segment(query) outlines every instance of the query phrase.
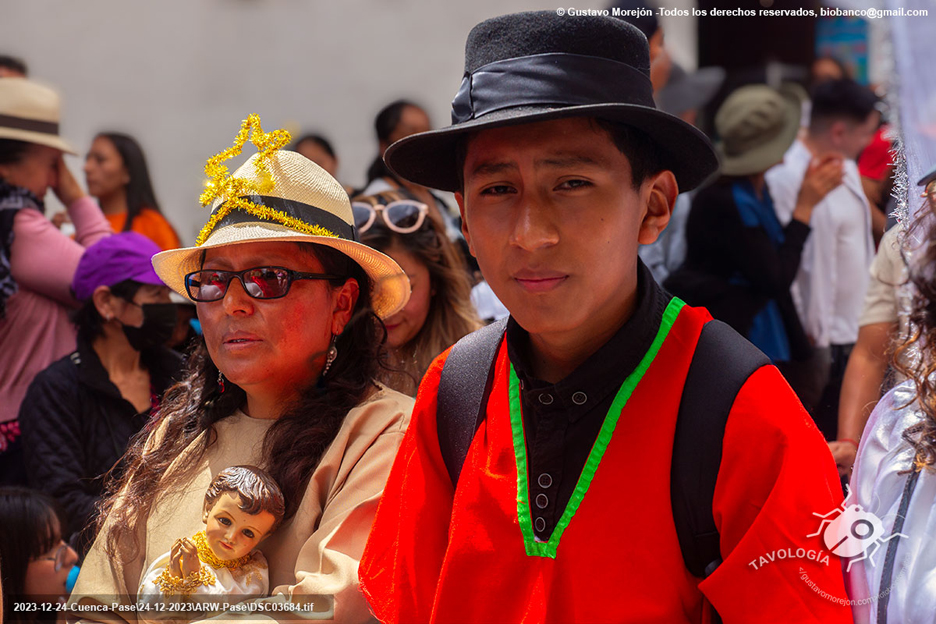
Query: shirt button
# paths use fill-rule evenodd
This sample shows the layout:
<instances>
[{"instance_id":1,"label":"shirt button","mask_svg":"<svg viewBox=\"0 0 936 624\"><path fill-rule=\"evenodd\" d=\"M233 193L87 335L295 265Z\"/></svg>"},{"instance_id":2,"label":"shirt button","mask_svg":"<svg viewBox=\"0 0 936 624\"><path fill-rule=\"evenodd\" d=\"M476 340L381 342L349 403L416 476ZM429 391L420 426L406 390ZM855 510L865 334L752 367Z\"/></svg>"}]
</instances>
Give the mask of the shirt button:
<instances>
[{"instance_id":1,"label":"shirt button","mask_svg":"<svg viewBox=\"0 0 936 624\"><path fill-rule=\"evenodd\" d=\"M546 473L544 473L538 476L538 483L542 488L547 489L552 485L553 481L552 476Z\"/></svg>"},{"instance_id":2,"label":"shirt button","mask_svg":"<svg viewBox=\"0 0 936 624\"><path fill-rule=\"evenodd\" d=\"M548 497L544 494L541 493L536 496L535 501L537 508L543 509L547 507L549 502Z\"/></svg>"},{"instance_id":3,"label":"shirt button","mask_svg":"<svg viewBox=\"0 0 936 624\"><path fill-rule=\"evenodd\" d=\"M587 400L587 396L584 392L578 391L573 394L571 398L573 402L577 405L583 405Z\"/></svg>"},{"instance_id":4,"label":"shirt button","mask_svg":"<svg viewBox=\"0 0 936 624\"><path fill-rule=\"evenodd\" d=\"M534 527L537 533L541 533L545 531L546 527L546 523L545 519L541 517L537 517L534 522Z\"/></svg>"},{"instance_id":5,"label":"shirt button","mask_svg":"<svg viewBox=\"0 0 936 624\"><path fill-rule=\"evenodd\" d=\"M549 405L553 403L554 399L552 395L547 393L543 393L538 396L538 399L542 405Z\"/></svg>"}]
</instances>

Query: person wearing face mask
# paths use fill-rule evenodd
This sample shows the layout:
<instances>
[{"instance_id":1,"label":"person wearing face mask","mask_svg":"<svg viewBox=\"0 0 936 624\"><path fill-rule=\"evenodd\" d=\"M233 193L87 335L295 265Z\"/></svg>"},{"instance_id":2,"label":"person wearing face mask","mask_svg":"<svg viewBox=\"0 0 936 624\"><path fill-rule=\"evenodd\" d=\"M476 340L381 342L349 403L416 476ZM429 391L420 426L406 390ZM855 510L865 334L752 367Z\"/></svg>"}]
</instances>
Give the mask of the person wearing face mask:
<instances>
[{"instance_id":1,"label":"person wearing face mask","mask_svg":"<svg viewBox=\"0 0 936 624\"><path fill-rule=\"evenodd\" d=\"M161 249L141 234L126 232L107 238L89 248L80 261L72 285L75 297L84 304L73 316L78 332L78 349L38 374L28 390L19 414L29 484L58 499L74 532L72 542L82 554L90 546L92 515L102 491L102 476L118 463L130 440L158 408L161 394L172 384L182 368L182 358L164 346L176 325L176 305L170 302L169 291L152 269L151 257Z\"/></svg>"}]
</instances>

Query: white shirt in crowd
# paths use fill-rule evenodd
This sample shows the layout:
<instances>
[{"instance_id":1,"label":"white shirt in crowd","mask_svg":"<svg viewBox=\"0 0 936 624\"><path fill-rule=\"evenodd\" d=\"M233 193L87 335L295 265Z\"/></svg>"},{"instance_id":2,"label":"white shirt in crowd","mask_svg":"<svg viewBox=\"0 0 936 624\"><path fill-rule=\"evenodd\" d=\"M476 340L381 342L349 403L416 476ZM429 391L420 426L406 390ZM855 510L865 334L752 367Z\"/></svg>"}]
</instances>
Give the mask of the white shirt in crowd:
<instances>
[{"instance_id":1,"label":"white shirt in crowd","mask_svg":"<svg viewBox=\"0 0 936 624\"><path fill-rule=\"evenodd\" d=\"M874 256L874 247L871 232L870 207L863 192L857 165L854 160L845 160L843 183L829 193L814 209L811 220L812 231L805 245L798 274L792 288L792 294L805 329L816 347L850 344L857 340L858 324L869 279L868 270ZM791 220L797 197L808 166L813 156L803 143L797 139L786 153L783 162L767 172L766 179L781 224L786 225Z\"/></svg>"}]
</instances>

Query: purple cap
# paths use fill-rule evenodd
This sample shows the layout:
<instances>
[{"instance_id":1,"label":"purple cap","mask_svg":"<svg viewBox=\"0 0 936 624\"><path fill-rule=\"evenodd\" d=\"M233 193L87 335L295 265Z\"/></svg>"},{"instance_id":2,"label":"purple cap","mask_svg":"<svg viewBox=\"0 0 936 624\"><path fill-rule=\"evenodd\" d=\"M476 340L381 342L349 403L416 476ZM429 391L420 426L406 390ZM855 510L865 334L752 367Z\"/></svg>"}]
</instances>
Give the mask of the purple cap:
<instances>
[{"instance_id":1,"label":"purple cap","mask_svg":"<svg viewBox=\"0 0 936 624\"><path fill-rule=\"evenodd\" d=\"M100 286L113 286L125 280L132 280L145 284L164 285L153 268L151 260L152 256L162 251L156 244L144 236L134 232L124 232L104 238L86 249L82 256L72 281L72 289L76 299L84 301L91 298L96 288Z\"/></svg>"}]
</instances>

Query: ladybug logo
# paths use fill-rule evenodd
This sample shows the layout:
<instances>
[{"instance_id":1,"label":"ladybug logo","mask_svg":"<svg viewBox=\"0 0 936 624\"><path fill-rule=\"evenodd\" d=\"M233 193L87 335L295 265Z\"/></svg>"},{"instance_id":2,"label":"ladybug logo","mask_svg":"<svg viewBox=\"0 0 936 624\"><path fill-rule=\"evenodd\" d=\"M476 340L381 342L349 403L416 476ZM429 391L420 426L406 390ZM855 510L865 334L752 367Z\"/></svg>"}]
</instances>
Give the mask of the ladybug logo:
<instances>
[{"instance_id":1,"label":"ladybug logo","mask_svg":"<svg viewBox=\"0 0 936 624\"><path fill-rule=\"evenodd\" d=\"M846 571L850 571L851 566L858 561L867 559L874 565L873 555L883 543L898 537L909 537L898 532L884 538L885 531L883 523L876 515L864 509L858 504L848 504L847 499L842 505L825 514L812 513L822 519L819 529L806 537L814 537L822 534L823 542L828 550L839 557L849 559Z\"/></svg>"}]
</instances>

